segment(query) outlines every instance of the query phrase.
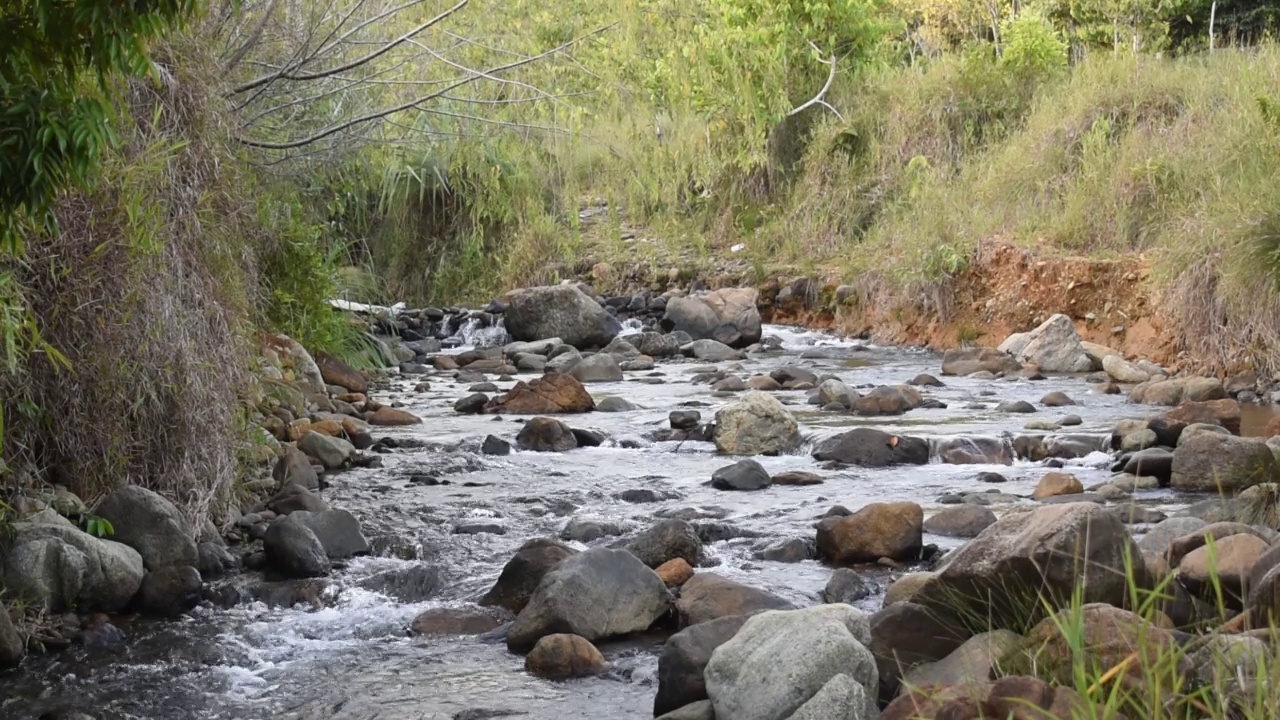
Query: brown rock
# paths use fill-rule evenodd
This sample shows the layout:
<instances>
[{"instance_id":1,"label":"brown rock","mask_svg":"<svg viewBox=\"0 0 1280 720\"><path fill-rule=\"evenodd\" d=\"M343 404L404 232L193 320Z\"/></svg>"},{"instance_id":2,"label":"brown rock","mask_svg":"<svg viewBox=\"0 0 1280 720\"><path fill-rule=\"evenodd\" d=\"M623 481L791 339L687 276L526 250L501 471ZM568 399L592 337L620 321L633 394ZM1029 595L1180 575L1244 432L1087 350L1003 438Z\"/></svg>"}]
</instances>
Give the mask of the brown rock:
<instances>
[{"instance_id":1,"label":"brown rock","mask_svg":"<svg viewBox=\"0 0 1280 720\"><path fill-rule=\"evenodd\" d=\"M900 577L889 586L884 597L883 606L887 607L902 602L910 602L917 592L930 580L936 575L932 572L924 571L905 574Z\"/></svg>"},{"instance_id":2,"label":"brown rock","mask_svg":"<svg viewBox=\"0 0 1280 720\"><path fill-rule=\"evenodd\" d=\"M353 393L368 393L368 381L361 373L335 357L322 351L315 354L314 357L325 383L342 387Z\"/></svg>"},{"instance_id":3,"label":"brown rock","mask_svg":"<svg viewBox=\"0 0 1280 720\"><path fill-rule=\"evenodd\" d=\"M1236 522L1216 522L1205 526L1193 532L1179 537L1171 541L1166 554L1170 567L1178 567L1183 557L1208 543L1209 539L1213 539L1216 544L1229 537L1238 534L1245 534L1256 535L1257 531L1248 525Z\"/></svg>"},{"instance_id":4,"label":"brown rock","mask_svg":"<svg viewBox=\"0 0 1280 720\"><path fill-rule=\"evenodd\" d=\"M668 587L677 587L685 584L694 574L694 570L684 558L675 558L660 565L655 571Z\"/></svg>"},{"instance_id":5,"label":"brown rock","mask_svg":"<svg viewBox=\"0 0 1280 720\"><path fill-rule=\"evenodd\" d=\"M961 685L910 691L893 701L880 716L878 720L990 720L996 718L1014 720L1074 720L1078 718L1105 718L1109 720L1124 720L1123 716L1099 707L1092 707L1071 688L1052 686L1037 678L1026 676L1009 676L989 684Z\"/></svg>"},{"instance_id":6,"label":"brown rock","mask_svg":"<svg viewBox=\"0 0 1280 720\"><path fill-rule=\"evenodd\" d=\"M791 603L767 591L741 584L717 574L706 572L696 574L683 584L676 604L683 628L719 618L735 615L749 615L768 610L788 610L795 609Z\"/></svg>"},{"instance_id":7,"label":"brown rock","mask_svg":"<svg viewBox=\"0 0 1280 720\"><path fill-rule=\"evenodd\" d=\"M823 480L820 476L814 473L803 471L788 471L772 476L772 484L777 485L785 485L804 486L822 484Z\"/></svg>"},{"instance_id":8,"label":"brown rock","mask_svg":"<svg viewBox=\"0 0 1280 720\"><path fill-rule=\"evenodd\" d=\"M897 694L902 678L915 667L942 660L958 648L972 634L943 620L937 613L911 602L900 602L885 607L870 617L871 645L867 647L875 657L881 683L881 696L887 700Z\"/></svg>"},{"instance_id":9,"label":"brown rock","mask_svg":"<svg viewBox=\"0 0 1280 720\"><path fill-rule=\"evenodd\" d=\"M379 426L404 426L422 423L420 418L408 412L395 408L384 406L367 416L366 420L370 425Z\"/></svg>"},{"instance_id":10,"label":"brown rock","mask_svg":"<svg viewBox=\"0 0 1280 720\"><path fill-rule=\"evenodd\" d=\"M1039 500L1055 496L1077 494L1084 492L1083 484L1072 474L1058 472L1053 472L1045 474L1033 492L1033 498Z\"/></svg>"},{"instance_id":11,"label":"brown rock","mask_svg":"<svg viewBox=\"0 0 1280 720\"><path fill-rule=\"evenodd\" d=\"M367 402L368 399L366 395L362 393L346 393L338 396L337 399L354 405Z\"/></svg>"},{"instance_id":12,"label":"brown rock","mask_svg":"<svg viewBox=\"0 0 1280 720\"><path fill-rule=\"evenodd\" d=\"M607 670L607 664L598 649L583 637L572 634L563 633L543 636L535 645L526 658L525 666L528 671L537 676L552 680L561 680L598 675Z\"/></svg>"},{"instance_id":13,"label":"brown rock","mask_svg":"<svg viewBox=\"0 0 1280 720\"><path fill-rule=\"evenodd\" d=\"M913 560L918 558L922 544L923 510L918 504L907 502L872 503L849 516L825 519L818 525L817 542L820 553L833 562L843 564L876 562L882 558L897 560Z\"/></svg>"},{"instance_id":14,"label":"brown rock","mask_svg":"<svg viewBox=\"0 0 1280 720\"><path fill-rule=\"evenodd\" d=\"M463 607L459 608L437 608L425 611L414 619L410 628L416 634L433 636L448 635L472 635L485 633L498 627L503 622L498 613L480 608Z\"/></svg>"},{"instance_id":15,"label":"brown rock","mask_svg":"<svg viewBox=\"0 0 1280 720\"><path fill-rule=\"evenodd\" d=\"M545 574L566 558L579 552L555 540L538 538L526 541L512 558L507 562L495 584L480 601L480 605L501 607L518 614L526 605Z\"/></svg>"},{"instance_id":16,"label":"brown rock","mask_svg":"<svg viewBox=\"0 0 1280 720\"><path fill-rule=\"evenodd\" d=\"M1172 410L1162 413L1165 419L1188 424L1203 423L1220 425L1234 434L1239 434L1241 423L1241 411L1238 402L1232 399L1220 399L1216 400L1185 402Z\"/></svg>"},{"instance_id":17,"label":"brown rock","mask_svg":"<svg viewBox=\"0 0 1280 720\"><path fill-rule=\"evenodd\" d=\"M344 432L341 424L333 420L326 419L311 423L307 429L318 433L332 437L338 437L342 436Z\"/></svg>"},{"instance_id":18,"label":"brown rock","mask_svg":"<svg viewBox=\"0 0 1280 720\"><path fill-rule=\"evenodd\" d=\"M484 409L488 412L498 412L510 414L553 414L590 412L596 405L579 380L562 373L551 373L527 383L521 381L509 392L490 401Z\"/></svg>"},{"instance_id":19,"label":"brown rock","mask_svg":"<svg viewBox=\"0 0 1280 720\"><path fill-rule=\"evenodd\" d=\"M433 358L432 363L437 370L444 371L451 371L458 370L460 366L455 358L449 355L438 355Z\"/></svg>"},{"instance_id":20,"label":"brown rock","mask_svg":"<svg viewBox=\"0 0 1280 720\"><path fill-rule=\"evenodd\" d=\"M1186 554L1178 565L1178 577L1189 592L1202 595L1215 595L1214 576L1223 592L1242 600L1246 596L1248 580L1255 565L1267 548L1267 543L1252 534L1240 533L1226 537L1213 543L1212 547L1207 544Z\"/></svg>"},{"instance_id":21,"label":"brown rock","mask_svg":"<svg viewBox=\"0 0 1280 720\"><path fill-rule=\"evenodd\" d=\"M769 392L783 390L782 385L776 380L771 377L763 375L759 375L751 377L747 380L746 385L749 389Z\"/></svg>"}]
</instances>

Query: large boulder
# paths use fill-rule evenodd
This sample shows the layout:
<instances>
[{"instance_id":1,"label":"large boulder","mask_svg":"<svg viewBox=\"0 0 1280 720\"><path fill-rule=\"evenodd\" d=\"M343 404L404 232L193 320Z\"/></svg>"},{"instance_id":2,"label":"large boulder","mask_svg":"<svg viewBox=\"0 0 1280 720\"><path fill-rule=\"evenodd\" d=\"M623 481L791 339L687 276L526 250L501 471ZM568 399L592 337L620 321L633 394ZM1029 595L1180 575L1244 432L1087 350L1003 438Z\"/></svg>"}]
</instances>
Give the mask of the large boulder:
<instances>
[{"instance_id":1,"label":"large boulder","mask_svg":"<svg viewBox=\"0 0 1280 720\"><path fill-rule=\"evenodd\" d=\"M501 607L518 614L525 607L544 576L566 558L576 555L578 551L555 540L539 538L526 541L513 557L504 566L496 582L480 601L480 605Z\"/></svg>"},{"instance_id":2,"label":"large boulder","mask_svg":"<svg viewBox=\"0 0 1280 720\"><path fill-rule=\"evenodd\" d=\"M719 468L712 474L712 487L723 490L738 490L747 491L764 489L770 486L771 480L770 476L760 463L752 459L745 459L731 465Z\"/></svg>"},{"instance_id":3,"label":"large boulder","mask_svg":"<svg viewBox=\"0 0 1280 720\"><path fill-rule=\"evenodd\" d=\"M1142 557L1121 520L1101 506L1087 501L1043 506L1030 511L1007 514L959 549L947 556L938 572L917 591L914 601L944 616L951 616L958 626L970 625L973 617L981 617L993 627L1008 627L1050 607L1062 607L1071 600L1074 591L1079 585L1083 602L1103 602L1123 606L1129 595L1130 567L1133 581L1140 589L1149 583Z\"/></svg>"},{"instance_id":4,"label":"large boulder","mask_svg":"<svg viewBox=\"0 0 1280 720\"><path fill-rule=\"evenodd\" d=\"M1205 432L1181 438L1173 456L1170 483L1174 489L1190 492L1207 492L1231 495L1257 484L1276 481L1277 475L1277 463L1271 449L1261 440L1217 433Z\"/></svg>"},{"instance_id":5,"label":"large boulder","mask_svg":"<svg viewBox=\"0 0 1280 720\"><path fill-rule=\"evenodd\" d=\"M655 569L676 558L680 558L692 565L696 565L701 557L702 542L693 526L686 521L678 519L667 519L658 522L629 541L624 548L647 566Z\"/></svg>"},{"instance_id":6,"label":"large boulder","mask_svg":"<svg viewBox=\"0 0 1280 720\"><path fill-rule=\"evenodd\" d=\"M993 671L998 669L1002 658L1022 645L1023 637L1009 630L998 629L989 632L981 633L967 640L959 647L941 660L916 666L907 672L903 680L906 687L919 689L929 687L957 685L969 685L988 682L991 678Z\"/></svg>"},{"instance_id":7,"label":"large boulder","mask_svg":"<svg viewBox=\"0 0 1280 720\"><path fill-rule=\"evenodd\" d=\"M320 486L317 474L306 454L292 446L286 446L284 454L278 459L273 469L273 478L276 482L278 488L284 488L290 485L297 485L307 490L318 490Z\"/></svg>"},{"instance_id":8,"label":"large boulder","mask_svg":"<svg viewBox=\"0 0 1280 720\"><path fill-rule=\"evenodd\" d=\"M1008 354L993 348L963 348L948 350L944 353L942 365L942 374L947 375L965 376L979 372L988 372L998 375L1004 373L1018 372L1021 368L1021 364Z\"/></svg>"},{"instance_id":9,"label":"large boulder","mask_svg":"<svg viewBox=\"0 0 1280 720\"><path fill-rule=\"evenodd\" d=\"M664 645L658 660L658 688L653 707L654 715L662 715L694 702L707 699L704 671L715 649L733 637L748 619L746 615L724 617L690 626L671 636Z\"/></svg>"},{"instance_id":10,"label":"large boulder","mask_svg":"<svg viewBox=\"0 0 1280 720\"><path fill-rule=\"evenodd\" d=\"M576 448L578 444L575 434L566 424L553 418L543 417L535 417L526 422L516 437L517 444L521 449L539 452L560 452Z\"/></svg>"},{"instance_id":11,"label":"large boulder","mask_svg":"<svg viewBox=\"0 0 1280 720\"><path fill-rule=\"evenodd\" d=\"M1043 372L1089 372L1092 367L1092 360L1084 349L1070 318L1062 314L1055 314L1031 332L1011 335L997 349L1007 353L1020 362L1034 364Z\"/></svg>"},{"instance_id":12,"label":"large boulder","mask_svg":"<svg viewBox=\"0 0 1280 720\"><path fill-rule=\"evenodd\" d=\"M271 522L263 539L263 548L267 563L275 571L287 578L303 578L324 576L329 572L331 565L324 547L314 532L297 517L299 512Z\"/></svg>"},{"instance_id":13,"label":"large boulder","mask_svg":"<svg viewBox=\"0 0 1280 720\"><path fill-rule=\"evenodd\" d=\"M964 504L941 510L928 518L923 525L924 531L936 535L959 538L974 538L988 527L996 522L996 515L989 509L980 505Z\"/></svg>"},{"instance_id":14,"label":"large boulder","mask_svg":"<svg viewBox=\"0 0 1280 720\"><path fill-rule=\"evenodd\" d=\"M138 486L127 486L116 490L103 499L96 510L96 514L110 522L113 530L112 540L128 545L141 554L145 568L152 571L167 567L196 566L198 557L194 534L189 524L175 505L155 492Z\"/></svg>"},{"instance_id":15,"label":"large boulder","mask_svg":"<svg viewBox=\"0 0 1280 720\"><path fill-rule=\"evenodd\" d=\"M353 393L367 393L369 388L368 381L360 372L328 353L322 351L315 354L315 359L325 383L341 387Z\"/></svg>"},{"instance_id":16,"label":"large boulder","mask_svg":"<svg viewBox=\"0 0 1280 720\"><path fill-rule=\"evenodd\" d=\"M750 615L767 610L793 609L793 605L784 599L766 591L739 583L714 573L704 572L696 574L683 584L676 606L683 626L693 626L720 618L739 615Z\"/></svg>"},{"instance_id":17,"label":"large boulder","mask_svg":"<svg viewBox=\"0 0 1280 720\"><path fill-rule=\"evenodd\" d=\"M529 382L519 382L507 393L488 402L484 409L488 412L523 415L566 414L591 412L595 407L595 402L579 380L568 374L560 373L549 373L543 377Z\"/></svg>"},{"instance_id":18,"label":"large boulder","mask_svg":"<svg viewBox=\"0 0 1280 720\"><path fill-rule=\"evenodd\" d=\"M1178 579L1189 592L1208 598L1215 598L1219 590L1231 601L1232 597L1243 601L1248 591L1248 582L1255 566L1268 547L1265 541L1249 533L1238 533L1216 540L1212 546L1206 544L1184 555L1178 566Z\"/></svg>"},{"instance_id":19,"label":"large boulder","mask_svg":"<svg viewBox=\"0 0 1280 720\"><path fill-rule=\"evenodd\" d=\"M96 538L82 531L49 508L12 525L12 534L3 546L4 555L0 558L1 584L14 597L26 600L51 612L62 612L67 610L115 612L124 608L138 591L144 576L144 565L141 555L134 549L122 543Z\"/></svg>"},{"instance_id":20,"label":"large boulder","mask_svg":"<svg viewBox=\"0 0 1280 720\"><path fill-rule=\"evenodd\" d=\"M873 563L884 557L898 562L918 559L922 546L923 511L919 504L908 502L889 503L871 503L849 516L828 518L819 523L817 531L817 543L820 553L833 562L840 564Z\"/></svg>"},{"instance_id":21,"label":"large boulder","mask_svg":"<svg viewBox=\"0 0 1280 720\"><path fill-rule=\"evenodd\" d=\"M1000 437L964 435L937 439L937 452L940 461L949 464L996 464L1011 465L1017 457L1012 443L1007 437Z\"/></svg>"},{"instance_id":22,"label":"large boulder","mask_svg":"<svg viewBox=\"0 0 1280 720\"><path fill-rule=\"evenodd\" d=\"M1215 378L1199 377L1182 377L1173 379L1157 380L1140 384L1131 391L1129 397L1131 402L1153 405L1175 406L1185 402L1209 401L1226 398L1225 389L1221 381Z\"/></svg>"},{"instance_id":23,"label":"large boulder","mask_svg":"<svg viewBox=\"0 0 1280 720\"><path fill-rule=\"evenodd\" d=\"M758 292L751 288L733 288L719 290L699 296L675 297L668 300L661 326L665 332L682 331L687 333L694 339L713 339L733 347L746 347L760 341L762 334L762 322L757 306Z\"/></svg>"},{"instance_id":24,"label":"large boulder","mask_svg":"<svg viewBox=\"0 0 1280 720\"><path fill-rule=\"evenodd\" d=\"M1108 375L1118 383L1137 384L1149 381L1151 377L1149 373L1136 365L1127 361L1119 354L1105 356L1102 360L1102 368Z\"/></svg>"},{"instance_id":25,"label":"large boulder","mask_svg":"<svg viewBox=\"0 0 1280 720\"><path fill-rule=\"evenodd\" d=\"M299 511L290 514L289 518L304 525L314 533L330 559L339 560L369 553L371 547L362 533L360 523L348 510L337 509L317 512Z\"/></svg>"},{"instance_id":26,"label":"large boulder","mask_svg":"<svg viewBox=\"0 0 1280 720\"><path fill-rule=\"evenodd\" d=\"M818 694L836 675L845 674L863 689L864 710L853 717L868 719L876 716L875 700L879 682L875 660L867 647L871 640L868 620L864 614L849 605L820 605L802 610L765 612L749 619L734 636L715 650L705 672L707 690L717 717L738 720L787 720Z\"/></svg>"},{"instance_id":27,"label":"large boulder","mask_svg":"<svg viewBox=\"0 0 1280 720\"><path fill-rule=\"evenodd\" d=\"M744 355L740 352L719 341L711 339L701 339L693 341L681 346L680 350L683 355L708 362L723 362L742 359Z\"/></svg>"},{"instance_id":28,"label":"large boulder","mask_svg":"<svg viewBox=\"0 0 1280 720\"><path fill-rule=\"evenodd\" d=\"M1037 678L1028 676L1006 676L992 683L967 684L919 689L909 689L886 707L878 720L984 720L992 718L1012 718L1018 720L1074 720L1078 718L1108 718L1112 720L1122 720L1123 716L1090 703L1069 687L1055 687Z\"/></svg>"},{"instance_id":29,"label":"large boulder","mask_svg":"<svg viewBox=\"0 0 1280 720\"><path fill-rule=\"evenodd\" d=\"M334 469L342 467L355 455L355 446L346 440L338 437L333 437L309 430L298 440L297 448L308 456L317 459L326 469Z\"/></svg>"},{"instance_id":30,"label":"large boulder","mask_svg":"<svg viewBox=\"0 0 1280 720\"><path fill-rule=\"evenodd\" d=\"M901 679L915 667L942 660L959 647L971 635L943 614L909 601L894 601L873 615L870 620L871 641L868 646L875 656L881 685L879 694L882 699L892 698L898 691Z\"/></svg>"},{"instance_id":31,"label":"large boulder","mask_svg":"<svg viewBox=\"0 0 1280 720\"><path fill-rule=\"evenodd\" d=\"M790 720L874 720L878 717L875 698L870 696L862 685L848 675L842 673L834 676L811 698L794 713L790 716Z\"/></svg>"},{"instance_id":32,"label":"large boulder","mask_svg":"<svg viewBox=\"0 0 1280 720\"><path fill-rule=\"evenodd\" d=\"M515 341L531 341L557 337L567 344L580 349L606 346L621 330L621 324L593 299L573 285L528 288L511 292L504 298L509 305L503 317L506 330Z\"/></svg>"},{"instance_id":33,"label":"large boulder","mask_svg":"<svg viewBox=\"0 0 1280 720\"><path fill-rule=\"evenodd\" d=\"M325 391L325 382L318 366L314 359L302 345L286 335L276 334L266 337L263 343L263 352L265 356L276 361L283 369L292 371L294 381L310 394L324 395Z\"/></svg>"},{"instance_id":34,"label":"large boulder","mask_svg":"<svg viewBox=\"0 0 1280 720\"><path fill-rule=\"evenodd\" d=\"M542 637L559 632L570 632L591 641L646 630L667 611L671 603L671 596L662 580L648 567L627 551L595 548L564 559L546 574L510 629L507 639L508 646L514 650L531 648Z\"/></svg>"},{"instance_id":35,"label":"large boulder","mask_svg":"<svg viewBox=\"0 0 1280 720\"><path fill-rule=\"evenodd\" d=\"M779 454L795 449L801 442L797 424L789 411L774 397L763 392L754 391L746 393L740 401L716 412L715 445L721 453L734 455Z\"/></svg>"},{"instance_id":36,"label":"large boulder","mask_svg":"<svg viewBox=\"0 0 1280 720\"><path fill-rule=\"evenodd\" d=\"M883 431L871 428L856 428L848 432L825 439L818 444L813 453L815 459L872 467L911 464L921 465L929 462L929 450L927 441L917 437L892 435Z\"/></svg>"},{"instance_id":37,"label":"large boulder","mask_svg":"<svg viewBox=\"0 0 1280 720\"><path fill-rule=\"evenodd\" d=\"M1199 423L1220 425L1232 434L1239 434L1241 426L1241 408L1236 400L1228 398L1200 401L1185 401L1177 407L1164 413L1162 417L1167 421L1188 426Z\"/></svg>"},{"instance_id":38,"label":"large boulder","mask_svg":"<svg viewBox=\"0 0 1280 720\"><path fill-rule=\"evenodd\" d=\"M623 374L617 360L613 355L606 352L600 352L583 358L569 367L567 372L582 383L614 382L623 380Z\"/></svg>"},{"instance_id":39,"label":"large boulder","mask_svg":"<svg viewBox=\"0 0 1280 720\"><path fill-rule=\"evenodd\" d=\"M607 663L597 648L586 639L574 634L559 633L545 636L539 639L526 658L525 667L532 674L551 680L563 680L580 677L587 677L602 674L607 668Z\"/></svg>"},{"instance_id":40,"label":"large boulder","mask_svg":"<svg viewBox=\"0 0 1280 720\"><path fill-rule=\"evenodd\" d=\"M147 614L162 617L177 617L194 607L200 600L202 585L200 572L192 567L180 567L172 566L156 571L149 572L145 575L139 590L137 603L142 611Z\"/></svg>"}]
</instances>

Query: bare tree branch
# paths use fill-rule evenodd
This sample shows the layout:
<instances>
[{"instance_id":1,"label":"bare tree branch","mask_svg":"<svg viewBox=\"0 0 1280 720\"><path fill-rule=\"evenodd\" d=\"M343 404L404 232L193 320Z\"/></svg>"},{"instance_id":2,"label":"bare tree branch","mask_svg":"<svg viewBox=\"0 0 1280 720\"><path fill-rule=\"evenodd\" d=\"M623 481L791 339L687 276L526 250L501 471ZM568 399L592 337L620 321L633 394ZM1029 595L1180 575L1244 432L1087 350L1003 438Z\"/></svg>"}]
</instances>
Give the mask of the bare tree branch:
<instances>
[{"instance_id":1,"label":"bare tree branch","mask_svg":"<svg viewBox=\"0 0 1280 720\"><path fill-rule=\"evenodd\" d=\"M819 92L812 98L788 112L787 117L796 115L814 105L820 105L826 108L836 115L840 120L844 120L842 115L824 99L832 84L837 74L838 62L837 56L833 54L830 60L817 59L820 63L830 65L830 70L827 80ZM818 47L810 41L810 45L818 52Z\"/></svg>"}]
</instances>

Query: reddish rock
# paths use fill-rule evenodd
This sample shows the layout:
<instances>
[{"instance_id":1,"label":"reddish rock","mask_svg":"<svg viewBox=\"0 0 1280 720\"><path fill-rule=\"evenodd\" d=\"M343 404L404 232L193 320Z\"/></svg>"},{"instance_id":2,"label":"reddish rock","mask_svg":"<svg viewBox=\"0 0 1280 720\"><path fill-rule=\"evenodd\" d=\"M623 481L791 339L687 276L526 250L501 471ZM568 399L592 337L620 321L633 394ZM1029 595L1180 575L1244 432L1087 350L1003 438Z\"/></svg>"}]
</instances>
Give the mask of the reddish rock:
<instances>
[{"instance_id":1,"label":"reddish rock","mask_svg":"<svg viewBox=\"0 0 1280 720\"><path fill-rule=\"evenodd\" d=\"M1033 492L1033 498L1038 500L1063 495L1079 494L1084 491L1082 483L1072 474L1058 472L1053 472L1045 474Z\"/></svg>"},{"instance_id":2,"label":"reddish rock","mask_svg":"<svg viewBox=\"0 0 1280 720\"><path fill-rule=\"evenodd\" d=\"M1172 410L1163 413L1165 419L1184 423L1188 425L1196 423L1218 424L1235 434L1239 434L1241 425L1241 410L1237 401L1230 398L1195 402L1185 402Z\"/></svg>"},{"instance_id":3,"label":"reddish rock","mask_svg":"<svg viewBox=\"0 0 1280 720\"><path fill-rule=\"evenodd\" d=\"M694 571L688 562L682 558L675 558L660 565L655 571L668 587L677 587L683 584L693 577Z\"/></svg>"},{"instance_id":4,"label":"reddish rock","mask_svg":"<svg viewBox=\"0 0 1280 720\"><path fill-rule=\"evenodd\" d=\"M512 414L530 414L537 415L548 414L585 413L594 409L595 403L580 381L569 375L561 373L552 373L528 383L520 382L509 392L490 401L485 407L485 411Z\"/></svg>"},{"instance_id":5,"label":"reddish rock","mask_svg":"<svg viewBox=\"0 0 1280 720\"><path fill-rule=\"evenodd\" d=\"M371 425L378 426L402 426L420 424L423 420L408 412L395 408L384 406L367 415L366 421Z\"/></svg>"},{"instance_id":6,"label":"reddish rock","mask_svg":"<svg viewBox=\"0 0 1280 720\"><path fill-rule=\"evenodd\" d=\"M368 393L368 381L361 373L332 355L324 352L317 352L314 357L325 383L342 387L353 393Z\"/></svg>"}]
</instances>

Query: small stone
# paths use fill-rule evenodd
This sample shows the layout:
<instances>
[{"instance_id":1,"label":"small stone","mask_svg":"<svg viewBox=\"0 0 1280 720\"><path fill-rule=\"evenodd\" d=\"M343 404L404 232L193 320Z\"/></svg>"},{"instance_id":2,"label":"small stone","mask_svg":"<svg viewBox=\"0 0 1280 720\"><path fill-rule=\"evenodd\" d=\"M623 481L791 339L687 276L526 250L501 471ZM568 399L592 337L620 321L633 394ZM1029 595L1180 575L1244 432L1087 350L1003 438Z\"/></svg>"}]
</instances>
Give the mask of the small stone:
<instances>
[{"instance_id":1,"label":"small stone","mask_svg":"<svg viewBox=\"0 0 1280 720\"><path fill-rule=\"evenodd\" d=\"M607 668L607 664L598 649L583 637L573 634L559 633L545 636L539 639L526 659L525 666L528 671L537 676L552 680L563 680L580 677L587 677L603 673Z\"/></svg>"},{"instance_id":2,"label":"small stone","mask_svg":"<svg viewBox=\"0 0 1280 720\"><path fill-rule=\"evenodd\" d=\"M685 559L677 557L662 564L654 570L668 587L678 587L694 576L694 570Z\"/></svg>"},{"instance_id":3,"label":"small stone","mask_svg":"<svg viewBox=\"0 0 1280 720\"><path fill-rule=\"evenodd\" d=\"M487 435L481 446L481 453L485 455L498 456L502 456L509 455L511 450L510 443L493 435Z\"/></svg>"},{"instance_id":4,"label":"small stone","mask_svg":"<svg viewBox=\"0 0 1280 720\"><path fill-rule=\"evenodd\" d=\"M1043 500L1050 497L1083 493L1084 489L1082 483L1074 476L1067 473L1052 472L1043 476L1033 493L1033 498L1037 500Z\"/></svg>"}]
</instances>

